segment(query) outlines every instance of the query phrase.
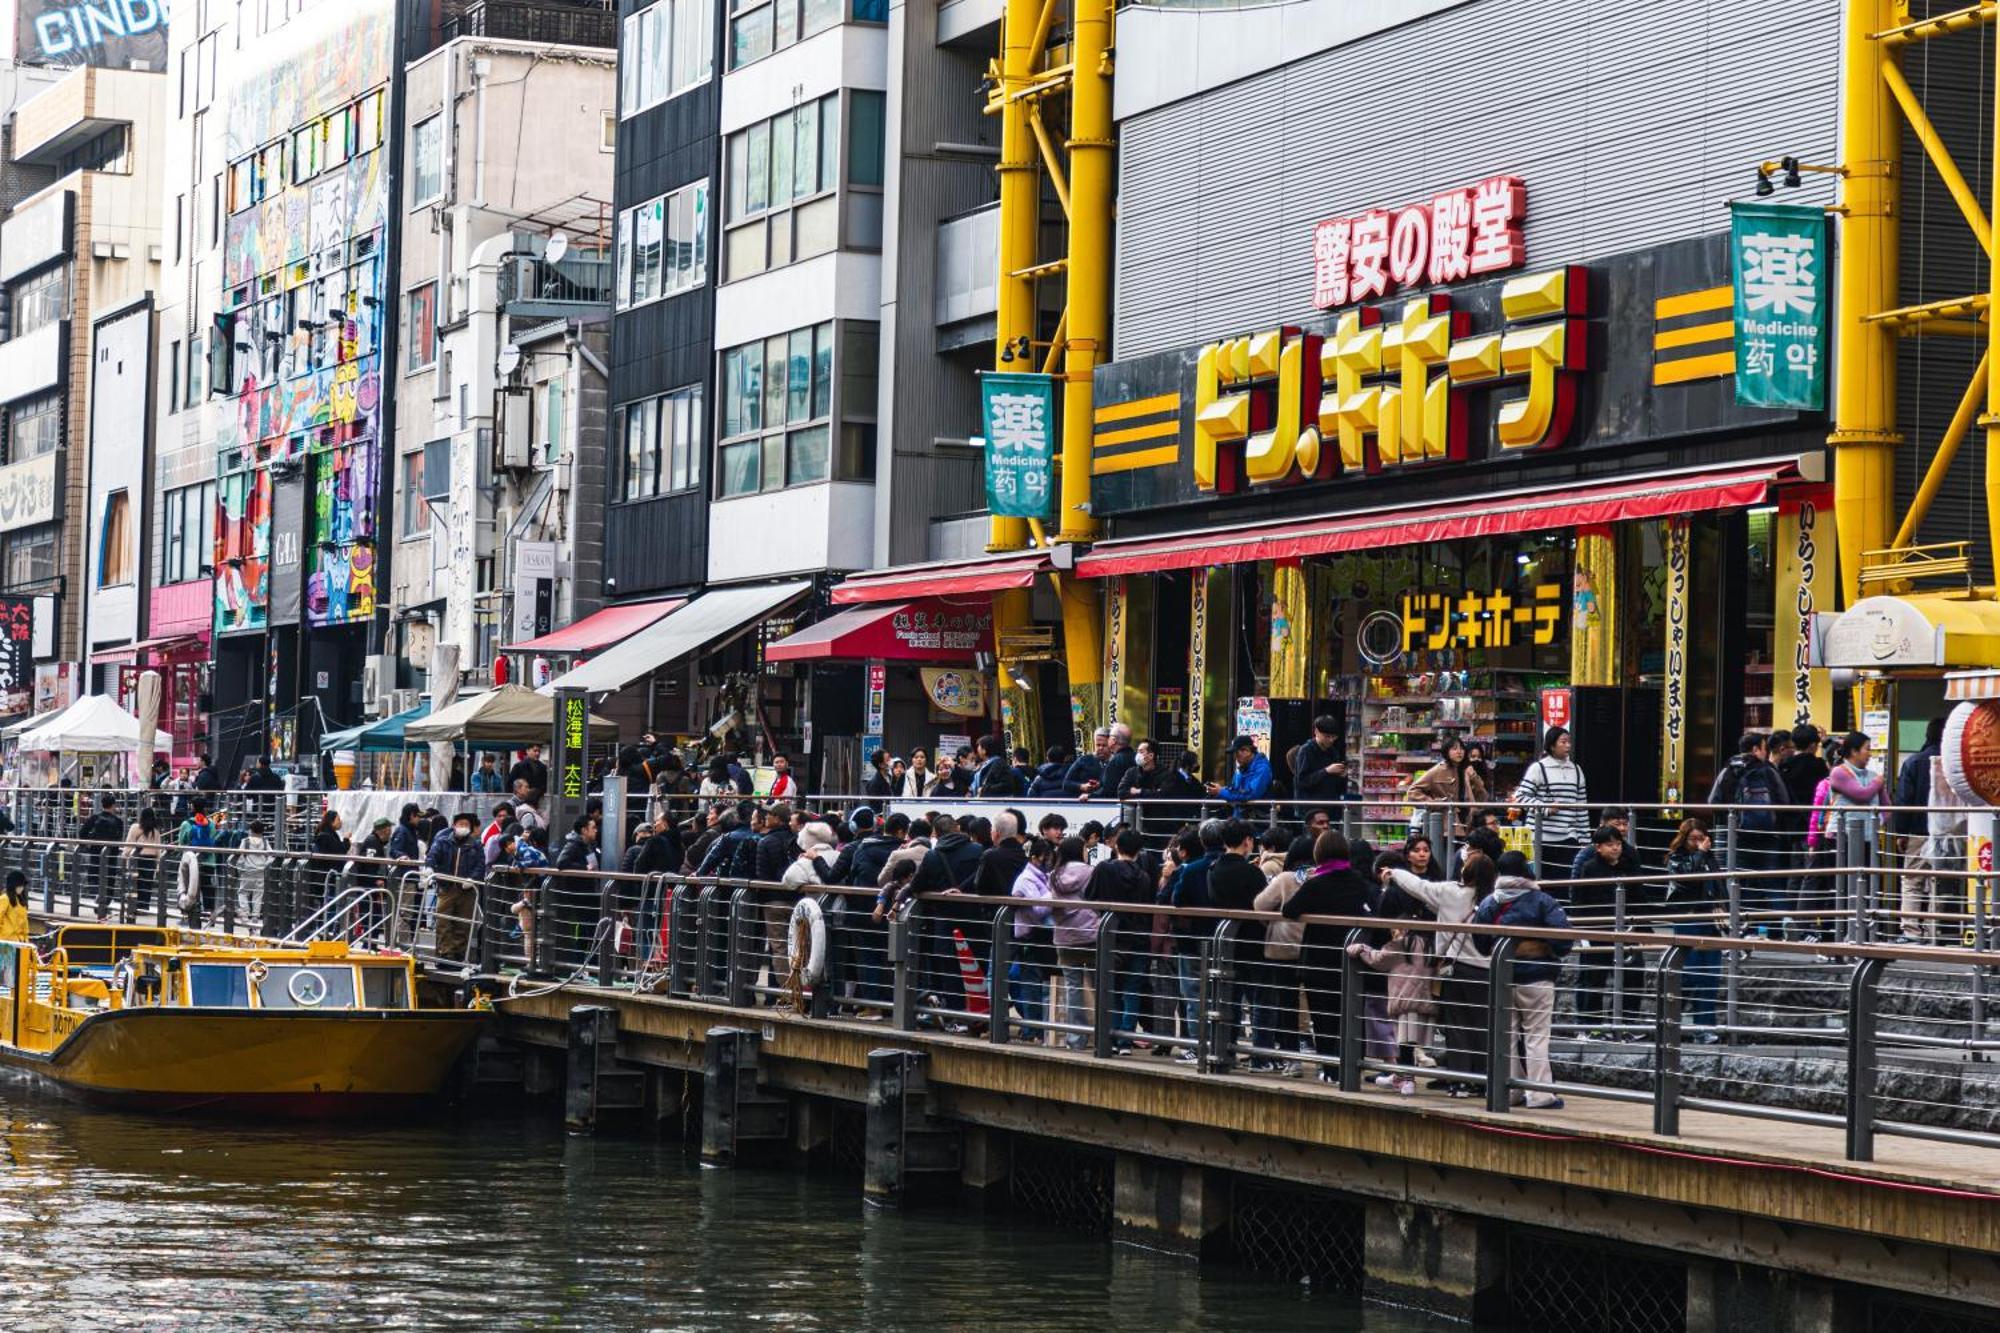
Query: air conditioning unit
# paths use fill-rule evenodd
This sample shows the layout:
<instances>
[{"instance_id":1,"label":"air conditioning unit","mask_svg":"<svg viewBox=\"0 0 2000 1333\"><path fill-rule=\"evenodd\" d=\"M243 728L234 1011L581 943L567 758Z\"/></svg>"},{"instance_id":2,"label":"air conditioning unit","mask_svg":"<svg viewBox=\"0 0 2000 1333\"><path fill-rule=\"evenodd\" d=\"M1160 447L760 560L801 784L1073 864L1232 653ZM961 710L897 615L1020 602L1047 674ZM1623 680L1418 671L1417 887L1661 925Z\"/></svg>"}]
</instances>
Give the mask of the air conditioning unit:
<instances>
[{"instance_id":1,"label":"air conditioning unit","mask_svg":"<svg viewBox=\"0 0 2000 1333\"><path fill-rule=\"evenodd\" d=\"M391 706L395 693L396 661L394 657L386 654L377 654L365 657L362 678L362 701L378 716L388 716L393 710Z\"/></svg>"},{"instance_id":2,"label":"air conditioning unit","mask_svg":"<svg viewBox=\"0 0 2000 1333\"><path fill-rule=\"evenodd\" d=\"M392 705L390 714L400 714L418 706L422 699L423 692L413 688L399 689L391 691Z\"/></svg>"}]
</instances>

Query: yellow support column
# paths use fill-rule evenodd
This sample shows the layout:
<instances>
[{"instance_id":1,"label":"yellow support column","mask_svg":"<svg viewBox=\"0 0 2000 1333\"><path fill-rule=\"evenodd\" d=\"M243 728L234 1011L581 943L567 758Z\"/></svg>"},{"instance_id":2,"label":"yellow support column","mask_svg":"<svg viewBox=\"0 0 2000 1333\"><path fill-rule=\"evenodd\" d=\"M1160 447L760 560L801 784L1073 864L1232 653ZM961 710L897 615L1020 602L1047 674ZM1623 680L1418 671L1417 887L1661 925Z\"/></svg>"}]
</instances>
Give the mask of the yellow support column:
<instances>
[{"instance_id":1,"label":"yellow support column","mask_svg":"<svg viewBox=\"0 0 2000 1333\"><path fill-rule=\"evenodd\" d=\"M1020 275L1036 264L1040 195L1037 150L1028 117L1029 100L1012 95L1032 81L1037 57L1034 40L1041 8L1040 0L1007 0L1003 16L999 87L1002 142L999 175L998 273L995 368L1002 371L1033 371L1032 346L1035 330L1034 279ZM996 515L990 519L988 550L1019 550L1029 545L1026 519Z\"/></svg>"},{"instance_id":2,"label":"yellow support column","mask_svg":"<svg viewBox=\"0 0 2000 1333\"><path fill-rule=\"evenodd\" d=\"M1989 286L1991 290L1987 315L1988 352L1983 369L1986 373L1986 414L1980 419L1986 433L1985 485L1991 558L2000 559L2000 373L1995 373L2000 367L2000 308L1993 303L2000 298L2000 245L1989 245ZM1992 180L1993 201L1988 217L2000 216L2000 175ZM2000 95L1995 95L1993 101L1994 127L2000 131ZM2000 143L1993 143L1993 165L2000 166ZM2000 53L2000 24L1995 24L1995 51Z\"/></svg>"},{"instance_id":3,"label":"yellow support column","mask_svg":"<svg viewBox=\"0 0 2000 1333\"><path fill-rule=\"evenodd\" d=\"M1887 547L1895 530L1894 461L1900 438L1896 431L1896 333L1868 317L1899 305L1897 152L1901 131L1882 67L1895 59L1895 50L1871 36L1898 23L1895 0L1849 0L1846 12L1842 152L1845 171L1838 273L1835 416L1829 442L1834 450L1835 511L1843 605L1859 600L1860 552Z\"/></svg>"},{"instance_id":4,"label":"yellow support column","mask_svg":"<svg viewBox=\"0 0 2000 1333\"><path fill-rule=\"evenodd\" d=\"M1113 178L1113 130L1111 92L1111 0L1075 0L1072 43L1071 130L1069 141L1070 228L1067 279L1067 340L1064 363L1063 440L1058 541L1088 541L1096 535L1097 525L1090 509L1094 369L1108 342Z\"/></svg>"}]
</instances>

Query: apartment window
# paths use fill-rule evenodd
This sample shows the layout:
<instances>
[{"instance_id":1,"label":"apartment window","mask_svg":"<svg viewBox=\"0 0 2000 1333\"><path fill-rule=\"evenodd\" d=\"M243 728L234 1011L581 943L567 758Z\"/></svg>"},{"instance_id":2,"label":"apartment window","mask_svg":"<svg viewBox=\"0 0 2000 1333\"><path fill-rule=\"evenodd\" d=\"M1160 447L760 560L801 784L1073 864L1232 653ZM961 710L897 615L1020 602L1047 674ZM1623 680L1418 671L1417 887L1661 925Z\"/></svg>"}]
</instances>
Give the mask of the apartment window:
<instances>
[{"instance_id":1,"label":"apartment window","mask_svg":"<svg viewBox=\"0 0 2000 1333\"><path fill-rule=\"evenodd\" d=\"M831 321L727 350L722 357L723 398L719 455L720 493L727 497L827 480L830 473L834 326Z\"/></svg>"},{"instance_id":2,"label":"apartment window","mask_svg":"<svg viewBox=\"0 0 2000 1333\"><path fill-rule=\"evenodd\" d=\"M702 386L694 385L661 396L628 404L622 411L622 499L633 500L689 489L701 483L700 459L704 426Z\"/></svg>"},{"instance_id":3,"label":"apartment window","mask_svg":"<svg viewBox=\"0 0 2000 1333\"><path fill-rule=\"evenodd\" d=\"M412 194L410 206L414 208L441 198L444 187L442 176L442 146L443 124L441 115L434 115L418 123L412 130L411 147L411 170Z\"/></svg>"},{"instance_id":4,"label":"apartment window","mask_svg":"<svg viewBox=\"0 0 2000 1333\"><path fill-rule=\"evenodd\" d=\"M207 363L204 358L204 338L196 337L189 341L185 375L183 402L190 407L201 403L206 395ZM216 336L211 340L227 364L231 348L225 336ZM218 379L217 384L227 383Z\"/></svg>"},{"instance_id":5,"label":"apartment window","mask_svg":"<svg viewBox=\"0 0 2000 1333\"><path fill-rule=\"evenodd\" d=\"M402 483L401 492L401 534L406 537L418 535L427 532L430 526L430 507L426 501L425 480L425 451L402 455L401 462Z\"/></svg>"},{"instance_id":6,"label":"apartment window","mask_svg":"<svg viewBox=\"0 0 2000 1333\"><path fill-rule=\"evenodd\" d=\"M838 245L839 95L835 93L801 105L730 136L727 147L726 280L740 278L833 250Z\"/></svg>"},{"instance_id":7,"label":"apartment window","mask_svg":"<svg viewBox=\"0 0 2000 1333\"><path fill-rule=\"evenodd\" d=\"M324 135L323 122L315 122L294 131L292 135L292 182L297 183L307 182L320 171L320 149Z\"/></svg>"},{"instance_id":8,"label":"apartment window","mask_svg":"<svg viewBox=\"0 0 2000 1333\"><path fill-rule=\"evenodd\" d=\"M363 97L353 108L354 146L352 151L356 155L376 149L381 145L384 132L384 112L386 96L384 91L379 90ZM438 132L441 142L441 128Z\"/></svg>"},{"instance_id":9,"label":"apartment window","mask_svg":"<svg viewBox=\"0 0 2000 1333\"><path fill-rule=\"evenodd\" d=\"M20 401L8 411L8 448L6 461L10 464L19 463L51 453L57 448L61 435L62 393L58 390Z\"/></svg>"},{"instance_id":10,"label":"apartment window","mask_svg":"<svg viewBox=\"0 0 2000 1333\"><path fill-rule=\"evenodd\" d=\"M182 352L182 344L178 339L170 343L170 363L166 386L167 396L167 410L170 415L180 409L180 372Z\"/></svg>"},{"instance_id":11,"label":"apartment window","mask_svg":"<svg viewBox=\"0 0 2000 1333\"><path fill-rule=\"evenodd\" d=\"M210 561L214 542L217 486L214 480L165 492L163 509L163 550L161 584L188 582L202 577L202 567Z\"/></svg>"},{"instance_id":12,"label":"apartment window","mask_svg":"<svg viewBox=\"0 0 2000 1333\"><path fill-rule=\"evenodd\" d=\"M414 372L434 364L436 358L437 320L437 285L433 282L414 289L406 295L407 310L406 333L408 340L406 356L406 371Z\"/></svg>"},{"instance_id":13,"label":"apartment window","mask_svg":"<svg viewBox=\"0 0 2000 1333\"><path fill-rule=\"evenodd\" d=\"M109 494L106 498L100 533L97 585L101 588L120 586L134 582L135 546L131 507L128 491L120 490Z\"/></svg>"},{"instance_id":14,"label":"apartment window","mask_svg":"<svg viewBox=\"0 0 2000 1333\"><path fill-rule=\"evenodd\" d=\"M619 216L617 242L617 296L619 307L634 305L700 287L706 282L709 182L704 180L623 211Z\"/></svg>"},{"instance_id":15,"label":"apartment window","mask_svg":"<svg viewBox=\"0 0 2000 1333\"><path fill-rule=\"evenodd\" d=\"M12 336L18 338L61 320L66 314L67 292L67 264L58 264L34 276L13 284L10 293L12 312Z\"/></svg>"},{"instance_id":16,"label":"apartment window","mask_svg":"<svg viewBox=\"0 0 2000 1333\"><path fill-rule=\"evenodd\" d=\"M186 217L186 194L177 194L175 198L173 229L173 261L177 263L182 262L184 255L185 221Z\"/></svg>"},{"instance_id":17,"label":"apartment window","mask_svg":"<svg viewBox=\"0 0 2000 1333\"><path fill-rule=\"evenodd\" d=\"M56 574L56 535L53 527L32 532L7 534L4 540L4 560L6 583L9 588L22 589L55 582Z\"/></svg>"},{"instance_id":18,"label":"apartment window","mask_svg":"<svg viewBox=\"0 0 2000 1333\"><path fill-rule=\"evenodd\" d=\"M843 22L846 6L843 0L731 0L729 43L729 67L734 70ZM853 17L857 21L886 22L886 0L855 0Z\"/></svg>"},{"instance_id":19,"label":"apartment window","mask_svg":"<svg viewBox=\"0 0 2000 1333\"><path fill-rule=\"evenodd\" d=\"M707 81L712 75L711 13L715 0L662 0L624 19L620 56L620 114L629 117Z\"/></svg>"}]
</instances>

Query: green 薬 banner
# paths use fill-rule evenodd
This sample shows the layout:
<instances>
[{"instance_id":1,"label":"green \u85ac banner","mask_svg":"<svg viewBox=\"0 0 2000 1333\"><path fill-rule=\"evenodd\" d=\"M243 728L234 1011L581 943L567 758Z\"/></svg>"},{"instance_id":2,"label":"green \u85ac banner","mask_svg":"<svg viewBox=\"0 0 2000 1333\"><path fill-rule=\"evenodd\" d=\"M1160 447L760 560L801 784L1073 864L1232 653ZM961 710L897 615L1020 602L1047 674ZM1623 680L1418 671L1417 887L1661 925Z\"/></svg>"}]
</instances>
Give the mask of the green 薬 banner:
<instances>
[{"instance_id":1,"label":"green \u85ac banner","mask_svg":"<svg viewBox=\"0 0 2000 1333\"><path fill-rule=\"evenodd\" d=\"M1745 406L1821 411L1826 403L1828 325L1831 317L1829 228L1825 210L1819 206L1746 202L1732 202L1732 264L1736 403Z\"/></svg>"}]
</instances>

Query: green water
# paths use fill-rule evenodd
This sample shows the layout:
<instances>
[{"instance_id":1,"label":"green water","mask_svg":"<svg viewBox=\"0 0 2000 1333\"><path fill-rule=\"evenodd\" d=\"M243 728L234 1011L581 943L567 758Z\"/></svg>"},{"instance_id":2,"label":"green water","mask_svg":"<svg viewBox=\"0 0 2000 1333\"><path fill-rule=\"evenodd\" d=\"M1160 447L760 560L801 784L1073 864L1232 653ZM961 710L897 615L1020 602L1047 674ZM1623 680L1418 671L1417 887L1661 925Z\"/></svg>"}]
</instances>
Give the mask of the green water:
<instances>
[{"instance_id":1,"label":"green water","mask_svg":"<svg viewBox=\"0 0 2000 1333\"><path fill-rule=\"evenodd\" d=\"M774 1167L702 1170L676 1144L624 1137L566 1138L547 1110L391 1127L249 1126L123 1115L76 1106L10 1077L0 1080L0 1320L8 1329L517 1329L1195 1330L1362 1329L1372 1333L1433 1328L1428 1322L1253 1277L1228 1275L1021 1218L934 1207L896 1213L864 1207L855 1178Z\"/></svg>"}]
</instances>

